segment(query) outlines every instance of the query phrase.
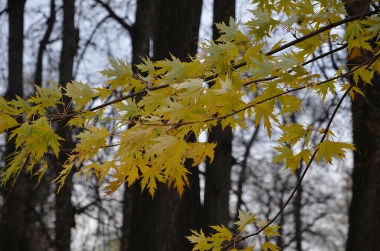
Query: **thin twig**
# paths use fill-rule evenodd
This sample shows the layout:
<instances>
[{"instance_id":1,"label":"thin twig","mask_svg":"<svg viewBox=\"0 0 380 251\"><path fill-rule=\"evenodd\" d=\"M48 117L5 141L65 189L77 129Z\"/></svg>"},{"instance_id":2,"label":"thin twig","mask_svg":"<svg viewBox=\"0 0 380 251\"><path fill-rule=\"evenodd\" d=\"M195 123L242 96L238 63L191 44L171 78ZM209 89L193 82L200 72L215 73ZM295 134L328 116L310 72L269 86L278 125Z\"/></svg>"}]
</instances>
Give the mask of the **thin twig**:
<instances>
[{"instance_id":1,"label":"thin twig","mask_svg":"<svg viewBox=\"0 0 380 251\"><path fill-rule=\"evenodd\" d=\"M16 179L11 188L11 189L8 194L4 201L4 202L0 209L0 215L2 214L5 207L14 190L16 185L19 180L19 179L25 168L30 158L31 153L29 153L19 173L16 178Z\"/></svg>"},{"instance_id":2,"label":"thin twig","mask_svg":"<svg viewBox=\"0 0 380 251\"><path fill-rule=\"evenodd\" d=\"M264 226L255 232L246 236L242 237L238 240L234 241L235 242L223 248L221 251L225 251L232 247L238 243L243 241L247 239L248 238L255 236L259 234L263 231L269 226L279 217L290 202L299 188L303 180L313 161L318 151L318 150L319 149L315 150L308 163L300 178L292 192L284 204L280 209L276 215ZM348 94L351 89L352 89L353 85L351 85L346 91L335 108L333 113L331 117L328 122L326 129L319 143L320 144L326 139L329 129L333 120L343 101Z\"/></svg>"}]
</instances>

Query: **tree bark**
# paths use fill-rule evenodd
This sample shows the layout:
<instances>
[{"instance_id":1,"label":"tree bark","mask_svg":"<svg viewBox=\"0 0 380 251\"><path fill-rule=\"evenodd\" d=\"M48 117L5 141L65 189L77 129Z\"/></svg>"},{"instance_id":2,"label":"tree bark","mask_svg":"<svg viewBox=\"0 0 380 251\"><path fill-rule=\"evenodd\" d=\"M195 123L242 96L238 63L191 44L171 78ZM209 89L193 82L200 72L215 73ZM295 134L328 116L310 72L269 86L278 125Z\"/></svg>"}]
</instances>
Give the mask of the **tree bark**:
<instances>
[{"instance_id":1,"label":"tree bark","mask_svg":"<svg viewBox=\"0 0 380 251\"><path fill-rule=\"evenodd\" d=\"M137 70L135 65L141 63L141 57L149 56L150 48L150 42L153 38L153 28L155 24L156 20L157 9L159 1L155 0L141 0L137 1L137 5L135 18L135 22L131 29L132 49L132 64L135 71ZM123 196L123 224L121 229L122 233L120 249L122 251L128 250L129 243L128 238L130 234L131 228L132 210L134 189L140 192L140 188L136 184L128 188L126 183L125 185ZM141 194L136 193L136 196L141 196Z\"/></svg>"},{"instance_id":2,"label":"tree bark","mask_svg":"<svg viewBox=\"0 0 380 251\"><path fill-rule=\"evenodd\" d=\"M232 143L233 135L231 127L226 127L223 131L221 125L218 125L209 132L209 142L216 142L217 144L215 149L214 160L212 163L206 162L205 184L204 209L205 226L221 224L228 226L230 220L229 207L229 196L231 185L231 181L230 176L233 163L232 150ZM214 1L213 14L214 12L213 24L223 22L229 24L229 17L235 17L235 0L217 0L219 1ZM220 36L214 24L213 29L213 40L217 39Z\"/></svg>"},{"instance_id":3,"label":"tree bark","mask_svg":"<svg viewBox=\"0 0 380 251\"><path fill-rule=\"evenodd\" d=\"M8 89L6 94L6 98L13 99L17 95L22 97L24 93L23 88L23 58L24 36L23 32L24 26L24 11L26 0L8 0L9 31L8 46L9 44L8 55L8 64L9 68L8 73Z\"/></svg>"},{"instance_id":4,"label":"tree bark","mask_svg":"<svg viewBox=\"0 0 380 251\"><path fill-rule=\"evenodd\" d=\"M380 101L379 97L380 93L380 76L376 73L371 85L365 85L363 90L365 94L365 99L358 94L352 104L353 134L353 142L357 150L354 153L354 166L352 176L353 185L352 188L352 199L349 214L349 227L346 251L363 250L380 250L380 185L380 150L379 146L380 138ZM364 1L348 1L346 7L348 14L351 15L362 14L369 11L371 1L366 0ZM347 63L350 68L365 61L371 56L369 51L365 51L362 57L353 59ZM351 78L352 85L354 83Z\"/></svg>"},{"instance_id":5,"label":"tree bark","mask_svg":"<svg viewBox=\"0 0 380 251\"><path fill-rule=\"evenodd\" d=\"M59 68L59 82L60 86L65 87L67 83L73 79L73 71L74 59L77 53L79 38L79 31L75 26L75 0L65 0L63 3L63 20L62 45ZM69 251L71 242L71 229L75 227L75 212L71 201L73 185L72 177L73 173L71 172L67 177L64 185L59 192L57 190L56 201L55 224L55 247L57 251ZM74 146L72 137L73 137L72 131L68 128L66 126L67 121L60 121L56 127L56 133L66 140L61 144L63 149L73 149ZM57 173L62 169L61 165L64 164L68 157L67 152L60 152L58 159L53 164L53 169L57 171ZM67 97L64 97L64 103L69 104Z\"/></svg>"},{"instance_id":6,"label":"tree bark","mask_svg":"<svg viewBox=\"0 0 380 251\"><path fill-rule=\"evenodd\" d=\"M199 182L197 169L192 168L190 178L191 188L186 190L181 199L176 191L160 183L153 199L145 190L142 194L139 187L135 187L132 207L131 230L128 250L133 251L141 250L152 251L164 251L191 250L191 246L184 236L190 234L189 229L199 228L200 223L201 211ZM202 2L201 0L185 0L181 1L169 0L162 0L157 1L158 7L153 40L153 51L154 59L157 60L170 57L169 52L183 61L188 60L188 55L195 55L197 50L196 39L198 35Z\"/></svg>"},{"instance_id":7,"label":"tree bark","mask_svg":"<svg viewBox=\"0 0 380 251\"><path fill-rule=\"evenodd\" d=\"M1 188L3 199L13 190L12 194L17 194L9 198L2 215L0 217L0 251L15 251L28 250L29 243L27 233L28 224L31 214L28 210L27 205L29 185L26 175L23 172L14 188L12 188L11 181L6 187ZM8 29L9 33L8 42L8 87L5 97L9 100L18 96L23 97L23 58L24 36L23 32L24 26L24 10L26 0L8 0L8 10L9 24ZM15 152L15 144L13 139L7 143L7 147L5 153L6 157Z\"/></svg>"}]
</instances>

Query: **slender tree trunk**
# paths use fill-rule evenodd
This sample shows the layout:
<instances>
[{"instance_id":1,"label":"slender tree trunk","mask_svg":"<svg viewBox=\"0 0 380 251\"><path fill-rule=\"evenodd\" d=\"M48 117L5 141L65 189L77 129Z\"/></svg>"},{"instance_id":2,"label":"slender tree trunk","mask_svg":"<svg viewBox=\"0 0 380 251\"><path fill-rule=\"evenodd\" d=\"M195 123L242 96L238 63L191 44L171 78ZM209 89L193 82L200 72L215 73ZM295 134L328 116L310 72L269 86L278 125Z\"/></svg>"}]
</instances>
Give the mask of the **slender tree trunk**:
<instances>
[{"instance_id":1,"label":"slender tree trunk","mask_svg":"<svg viewBox=\"0 0 380 251\"><path fill-rule=\"evenodd\" d=\"M17 95L22 97L24 93L23 88L23 46L24 36L23 32L24 26L24 11L26 0L8 0L9 26L9 34L8 43L9 47L8 52L8 89L6 95L7 99L12 99Z\"/></svg>"},{"instance_id":2,"label":"slender tree trunk","mask_svg":"<svg viewBox=\"0 0 380 251\"><path fill-rule=\"evenodd\" d=\"M59 68L59 84L63 87L73 79L73 71L74 59L77 53L79 37L79 31L75 27L74 16L75 18L75 0L65 0L63 3L63 20L62 45ZM57 194L56 197L55 232L55 243L57 251L69 251L71 242L71 229L75 227L75 214L71 199L72 195L73 183L72 178L73 172L67 176L65 184ZM57 124L56 131L65 140L62 144L62 149L73 149L72 131L66 127L66 121L62 121ZM58 172L62 169L61 165L64 164L68 157L67 152L60 152L58 160L55 161L53 169ZM68 100L64 98L64 103L68 105Z\"/></svg>"},{"instance_id":3,"label":"slender tree trunk","mask_svg":"<svg viewBox=\"0 0 380 251\"><path fill-rule=\"evenodd\" d=\"M27 231L30 213L27 208L28 190L30 189L26 175L23 172L14 188L12 188L12 183L1 189L3 198L4 198L13 190L13 194L18 195L10 197L0 218L0 251L13 251L28 250L29 243L27 235ZM24 36L23 32L24 24L24 14L25 0L8 0L9 28L8 47L8 88L6 94L6 99L11 99L17 96L23 97L23 46ZM6 157L15 152L15 144L13 140L8 142L5 153Z\"/></svg>"},{"instance_id":4,"label":"slender tree trunk","mask_svg":"<svg viewBox=\"0 0 380 251\"><path fill-rule=\"evenodd\" d=\"M43 56L45 52L47 46L55 24L56 20L55 0L50 0L50 15L46 23L47 25L45 33L39 45L36 64L35 75L35 79L34 84L42 86L43 77L42 79L43 73Z\"/></svg>"},{"instance_id":5,"label":"slender tree trunk","mask_svg":"<svg viewBox=\"0 0 380 251\"><path fill-rule=\"evenodd\" d=\"M133 251L141 250L150 251L165 251L190 250L191 246L184 236L190 234L189 228L198 228L201 215L200 194L198 174L197 169L193 168L189 170L193 172L189 179L191 184L191 188L186 190L182 198L180 198L177 192L163 184L160 183L153 199L145 190L142 194L138 186L134 191L133 204L131 222L131 231L129 239L129 246L128 250ZM169 52L184 61L188 59L188 55L195 55L197 50L196 39L198 37L202 0L185 0L181 1L171 0L158 0L157 18L153 40L153 49L154 59L161 59L170 57Z\"/></svg>"},{"instance_id":6,"label":"slender tree trunk","mask_svg":"<svg viewBox=\"0 0 380 251\"><path fill-rule=\"evenodd\" d=\"M358 95L352 103L353 129L353 142L357 149L354 153L354 167L352 175L353 184L352 191L352 200L349 212L349 228L347 244L347 251L366 250L371 251L380 250L380 171L380 149L379 145L380 139L380 76L376 73L371 85L364 85L365 98ZM349 15L361 14L369 11L371 1L366 0L364 1L348 1L346 7ZM369 51L365 51L361 58L355 58L347 63L350 68L365 61L371 56Z\"/></svg>"},{"instance_id":7,"label":"slender tree trunk","mask_svg":"<svg viewBox=\"0 0 380 251\"><path fill-rule=\"evenodd\" d=\"M204 204L204 213L205 225L210 225L223 224L227 227L230 220L229 207L229 194L231 186L231 181L230 177L231 173L231 168L233 164L232 149L232 143L233 135L231 127L226 127L223 131L221 125L219 125L212 129L209 135L209 142L217 142L217 145L215 149L214 161L211 163L206 163L205 187ZM214 13L213 23L221 23L219 22L229 23L229 18L235 16L235 0L215 0L214 3L213 13ZM213 39L216 39L220 36L214 24L213 29Z\"/></svg>"}]
</instances>

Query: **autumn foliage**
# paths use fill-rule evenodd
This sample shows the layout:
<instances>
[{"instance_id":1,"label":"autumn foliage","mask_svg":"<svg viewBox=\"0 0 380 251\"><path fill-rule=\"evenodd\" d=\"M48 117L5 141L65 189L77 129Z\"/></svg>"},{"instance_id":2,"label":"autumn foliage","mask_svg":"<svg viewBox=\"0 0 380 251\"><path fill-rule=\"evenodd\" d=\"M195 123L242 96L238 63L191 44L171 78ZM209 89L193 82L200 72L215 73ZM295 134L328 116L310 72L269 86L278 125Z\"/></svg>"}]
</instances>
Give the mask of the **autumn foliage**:
<instances>
[{"instance_id":1,"label":"autumn foliage","mask_svg":"<svg viewBox=\"0 0 380 251\"><path fill-rule=\"evenodd\" d=\"M361 86L370 83L374 73L380 71L379 50L370 46L370 41L377 40L380 27L380 19L375 11L358 16L347 18L342 1L309 0L295 1L281 0L277 1L255 0L256 9L252 11L252 19L241 25L231 18L229 24L216 24L221 34L218 40L200 43L201 52L189 62L182 62L174 56L169 59L154 62L147 58L137 67L140 72L133 72L131 65L121 59L110 59L110 67L100 72L108 81L96 87L92 84L73 81L63 88L54 83L45 88L36 86L36 95L27 99L19 98L8 102L0 96L0 133L9 133L11 139L15 139L17 151L12 155L10 165L0 173L1 184L9 183L23 171L42 177L48 168L48 154L58 155L63 151L59 145L63 139L54 132L55 122L66 119L68 127L81 129L75 137L77 141L75 148L66 153L70 156L56 180L60 186L64 186L66 175L74 169L83 175L96 175L100 184L107 178L106 193L112 193L125 182L130 185L138 181L153 197L159 181L172 186L182 195L185 186L189 186L187 175L192 171L185 168L185 161L190 161L195 167L207 158L212 161L215 142L189 141L191 133L198 137L203 133L208 133L218 124L248 130L245 121L253 117L256 124L263 123L269 138L273 137L273 129L280 133L273 148L278 152L272 162L284 163L284 168L293 171L303 162L307 171L312 161L332 163L334 158L344 159L346 151L355 149L352 144L337 141L330 127L335 114L344 98L361 94ZM249 235L263 234L268 241L261 245L264 250L279 250L269 242L270 237L278 235L276 226L270 225L271 221L256 221L254 214L241 212L237 224L238 233L234 235L224 225L212 226L215 233L207 236L201 231L193 230L193 235L187 238L194 244L194 250L220 250L226 244L225 248L235 248L235 244L247 238L243 236L247 225L255 224L258 231ZM341 99L325 128L314 128L307 124L281 124L278 116L306 113L303 102L308 94L314 96L316 101L322 103L330 96L339 95ZM333 53L340 53L347 48L350 60L371 51L374 56L348 70L343 66L334 73L334 77L326 79L307 65ZM329 50L316 58L313 53L327 43L334 44L334 51ZM286 34L279 39L274 35L277 31ZM107 156L103 161L96 161L99 154ZM317 145L311 141L310 137L319 139ZM352 78L356 84L350 85L347 78ZM70 99L70 103L64 103L64 95ZM253 250L253 245L243 250ZM300 143L305 147L298 151Z\"/></svg>"}]
</instances>

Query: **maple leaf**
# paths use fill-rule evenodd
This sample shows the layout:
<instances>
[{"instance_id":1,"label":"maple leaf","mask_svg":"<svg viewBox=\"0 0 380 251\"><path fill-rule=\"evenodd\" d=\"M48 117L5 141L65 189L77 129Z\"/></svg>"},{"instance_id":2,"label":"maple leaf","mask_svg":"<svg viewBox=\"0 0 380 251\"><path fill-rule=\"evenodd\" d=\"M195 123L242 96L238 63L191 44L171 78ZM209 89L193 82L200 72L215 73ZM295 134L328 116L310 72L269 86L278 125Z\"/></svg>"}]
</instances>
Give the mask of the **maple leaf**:
<instances>
[{"instance_id":1,"label":"maple leaf","mask_svg":"<svg viewBox=\"0 0 380 251\"><path fill-rule=\"evenodd\" d=\"M269 250L274 251L279 251L280 249L279 247L274 244L273 244L269 242L264 242L262 245L263 250L266 251L269 249Z\"/></svg>"},{"instance_id":2,"label":"maple leaf","mask_svg":"<svg viewBox=\"0 0 380 251\"><path fill-rule=\"evenodd\" d=\"M223 225L222 224L220 225L215 225L210 227L216 231L216 233L212 235L214 238L218 238L223 241L227 241L231 240L233 236L230 230Z\"/></svg>"},{"instance_id":3,"label":"maple leaf","mask_svg":"<svg viewBox=\"0 0 380 251\"><path fill-rule=\"evenodd\" d=\"M275 226L269 225L271 226L267 226L263 231L263 232L266 236L269 239L272 235L275 236L281 236L277 231L277 229L281 228L281 226Z\"/></svg>"},{"instance_id":4,"label":"maple leaf","mask_svg":"<svg viewBox=\"0 0 380 251\"><path fill-rule=\"evenodd\" d=\"M7 111L8 111L14 115L17 115L23 113L29 113L31 110L30 104L27 103L25 99L20 98L22 97L16 96L16 98L9 102L9 105L11 105L17 109L13 109L5 103L5 105L1 105L1 112L2 110L4 114L6 110Z\"/></svg>"},{"instance_id":5,"label":"maple leaf","mask_svg":"<svg viewBox=\"0 0 380 251\"><path fill-rule=\"evenodd\" d=\"M18 125L18 123L14 118L7 114L0 114L0 134L4 132L8 129L14 127Z\"/></svg>"},{"instance_id":6,"label":"maple leaf","mask_svg":"<svg viewBox=\"0 0 380 251\"><path fill-rule=\"evenodd\" d=\"M114 77L113 81L119 82L120 81L124 81L126 76L130 75L132 74L132 70L130 65L126 62L120 59L115 60L111 58L109 58L109 62L110 62L112 68L106 69L99 72L104 76L108 78L110 78Z\"/></svg>"},{"instance_id":7,"label":"maple leaf","mask_svg":"<svg viewBox=\"0 0 380 251\"><path fill-rule=\"evenodd\" d=\"M96 96L101 97L101 101L102 101L108 97L112 95L112 91L104 86L100 87L97 87L93 89L97 92L93 94L94 98Z\"/></svg>"},{"instance_id":8,"label":"maple leaf","mask_svg":"<svg viewBox=\"0 0 380 251\"><path fill-rule=\"evenodd\" d=\"M120 87L125 91L129 91L133 90L138 91L146 88L146 84L139 80L133 77L133 72L129 63L120 59L115 60L110 58L109 61L112 66L108 69L100 71L101 74L110 79L107 81L110 90L115 90Z\"/></svg>"},{"instance_id":9,"label":"maple leaf","mask_svg":"<svg viewBox=\"0 0 380 251\"><path fill-rule=\"evenodd\" d=\"M36 85L35 84L36 91L36 95L28 99L28 102L38 104L32 108L31 107L27 117L28 119L32 114L36 113L40 115L44 114L47 108L52 107L56 107L56 105L61 103L62 93L61 94L61 89L53 82L51 82L49 88L43 88ZM19 101L18 104L24 103L23 101ZM24 104L24 106L30 106L25 104Z\"/></svg>"},{"instance_id":10,"label":"maple leaf","mask_svg":"<svg viewBox=\"0 0 380 251\"><path fill-rule=\"evenodd\" d=\"M147 75L153 80L158 73L156 71L154 64L150 58L148 57L141 57L141 64L136 65L136 66L141 72L145 72L149 74Z\"/></svg>"},{"instance_id":11,"label":"maple leaf","mask_svg":"<svg viewBox=\"0 0 380 251\"><path fill-rule=\"evenodd\" d=\"M155 66L160 68L160 72L166 73L165 76L167 81L170 82L171 82L176 78L180 77L182 74L184 69L184 65L183 64L178 58L171 55L172 60L164 60L158 61Z\"/></svg>"},{"instance_id":12,"label":"maple leaf","mask_svg":"<svg viewBox=\"0 0 380 251\"><path fill-rule=\"evenodd\" d=\"M63 168L60 172L58 176L53 182L57 182L58 186L58 193L62 187L65 183L65 181L68 175L71 171L74 166L75 163L73 162L67 162L62 166Z\"/></svg>"},{"instance_id":13,"label":"maple leaf","mask_svg":"<svg viewBox=\"0 0 380 251\"><path fill-rule=\"evenodd\" d=\"M205 250L209 250L213 247L212 243L209 243L209 238L205 236L204 231L203 233L202 229L198 232L194 230L191 230L192 234L193 235L185 237L190 241L190 242L195 244L192 250L196 251L197 250L201 251Z\"/></svg>"},{"instance_id":14,"label":"maple leaf","mask_svg":"<svg viewBox=\"0 0 380 251\"><path fill-rule=\"evenodd\" d=\"M249 212L243 213L243 212L239 210L239 216L238 214L239 221L235 222L235 225L237 225L240 232L243 232L245 228L248 224L251 224L255 222L255 220L256 214L252 214L248 211Z\"/></svg>"},{"instance_id":15,"label":"maple leaf","mask_svg":"<svg viewBox=\"0 0 380 251\"><path fill-rule=\"evenodd\" d=\"M322 102L324 102L327 96L330 94L334 95L335 93L335 82L333 81L329 81L321 85L318 85L314 86L314 90L315 89L317 94L322 97Z\"/></svg>"},{"instance_id":16,"label":"maple leaf","mask_svg":"<svg viewBox=\"0 0 380 251\"><path fill-rule=\"evenodd\" d=\"M278 141L281 142L287 142L291 144L291 145L295 145L301 138L305 136L306 132L302 125L295 123L297 124L287 124L283 126L280 126L280 129L284 132L281 136Z\"/></svg>"},{"instance_id":17,"label":"maple leaf","mask_svg":"<svg viewBox=\"0 0 380 251\"><path fill-rule=\"evenodd\" d=\"M290 168L293 174L299 166L301 162L302 161L303 161L307 164L309 162L311 155L312 155L310 150L308 149L304 149L297 154L295 155L292 149L290 149L287 145L283 144L272 148L274 148L281 154L276 155L276 157L271 161L274 163L280 163L285 160L285 169L286 169Z\"/></svg>"},{"instance_id":18,"label":"maple leaf","mask_svg":"<svg viewBox=\"0 0 380 251\"><path fill-rule=\"evenodd\" d=\"M35 147L35 157L39 159L45 154L47 153L47 148L51 147L56 157L58 157L60 145L59 141L64 139L59 136L55 133L51 127L49 122L46 117L41 117L34 123L33 128L33 133L28 137L26 141L27 145L33 145L33 146L37 145L39 147Z\"/></svg>"},{"instance_id":19,"label":"maple leaf","mask_svg":"<svg viewBox=\"0 0 380 251\"><path fill-rule=\"evenodd\" d=\"M360 67L355 70L353 74L353 79L356 84L360 83L359 82L359 76L364 83L371 84L371 81L373 77L374 71L372 70L367 70L367 68L365 67Z\"/></svg>"},{"instance_id":20,"label":"maple leaf","mask_svg":"<svg viewBox=\"0 0 380 251\"><path fill-rule=\"evenodd\" d=\"M237 33L238 31L239 33L238 26L238 22L237 24L233 17L230 17L229 22L229 26L224 23L225 22L215 24L221 35L220 36L216 41L224 42L225 41L233 41Z\"/></svg>"},{"instance_id":21,"label":"maple leaf","mask_svg":"<svg viewBox=\"0 0 380 251\"><path fill-rule=\"evenodd\" d=\"M106 139L109 135L109 132L102 126L98 127L88 127L86 131L82 132L75 137L81 139L75 148L73 152L77 152L78 157L79 155L79 160L83 160L86 156L90 158L97 154L100 147L101 148L106 149Z\"/></svg>"},{"instance_id":22,"label":"maple leaf","mask_svg":"<svg viewBox=\"0 0 380 251\"><path fill-rule=\"evenodd\" d=\"M278 23L278 21L272 18L267 11L255 10L250 10L250 11L255 17L255 19L252 18L252 19L244 24L250 28L250 33L251 35L255 35L257 36L256 40L265 36L269 36L270 38L269 32L274 29L274 28Z\"/></svg>"},{"instance_id":23,"label":"maple leaf","mask_svg":"<svg viewBox=\"0 0 380 251\"><path fill-rule=\"evenodd\" d=\"M10 136L10 139L16 137L16 148L18 148L25 143L27 139L31 137L36 132L33 126L27 122L25 122L18 128L13 131Z\"/></svg>"},{"instance_id":24,"label":"maple leaf","mask_svg":"<svg viewBox=\"0 0 380 251\"><path fill-rule=\"evenodd\" d=\"M350 88L351 88L349 92L350 97L351 97L353 101L355 97L356 92L357 93L361 95L364 96L365 96L361 89L355 86L353 86L350 84L343 84L341 87L341 91L345 91L349 89Z\"/></svg>"},{"instance_id":25,"label":"maple leaf","mask_svg":"<svg viewBox=\"0 0 380 251\"><path fill-rule=\"evenodd\" d=\"M192 167L197 166L203 162L206 157L208 157L209 162L212 162L214 157L214 149L216 145L216 143L201 142L190 142L188 143L189 147L186 150L183 155L184 158L188 158L193 160L192 165Z\"/></svg>"},{"instance_id":26,"label":"maple leaf","mask_svg":"<svg viewBox=\"0 0 380 251\"><path fill-rule=\"evenodd\" d=\"M93 92L91 87L87 84L81 83L83 82L72 81L72 83L68 84L67 85L65 89L66 90L66 94L67 96L72 98L72 99L77 105L74 110L81 110L86 104L92 100L93 96Z\"/></svg>"},{"instance_id":27,"label":"maple leaf","mask_svg":"<svg viewBox=\"0 0 380 251\"><path fill-rule=\"evenodd\" d=\"M273 115L272 110L267 103L264 103L254 106L254 109L256 113L255 116L255 121L257 126L260 122L263 117L264 121L264 126L267 130L267 133L270 138L272 134L272 124L270 120L271 119L278 123L279 122L277 118Z\"/></svg>"},{"instance_id":28,"label":"maple leaf","mask_svg":"<svg viewBox=\"0 0 380 251\"><path fill-rule=\"evenodd\" d=\"M142 179L141 180L141 191L142 191L147 188L148 188L150 194L153 198L154 193L157 188L157 184L156 180L160 182L164 182L165 180L162 174L160 169L157 167L153 168L146 166L141 166L140 169L142 174L141 175Z\"/></svg>"},{"instance_id":29,"label":"maple leaf","mask_svg":"<svg viewBox=\"0 0 380 251\"><path fill-rule=\"evenodd\" d=\"M332 164L332 159L335 157L340 159L344 159L345 157L345 149L351 150L355 150L355 148L353 144L346 143L342 142L334 142L329 140L325 140L316 147L316 151L318 151L315 158L317 162L320 162L324 158L327 163Z\"/></svg>"},{"instance_id":30,"label":"maple leaf","mask_svg":"<svg viewBox=\"0 0 380 251\"><path fill-rule=\"evenodd\" d=\"M249 246L243 249L237 249L235 248L230 250L233 251L250 251L254 250L255 246L254 244L253 246Z\"/></svg>"}]
</instances>

